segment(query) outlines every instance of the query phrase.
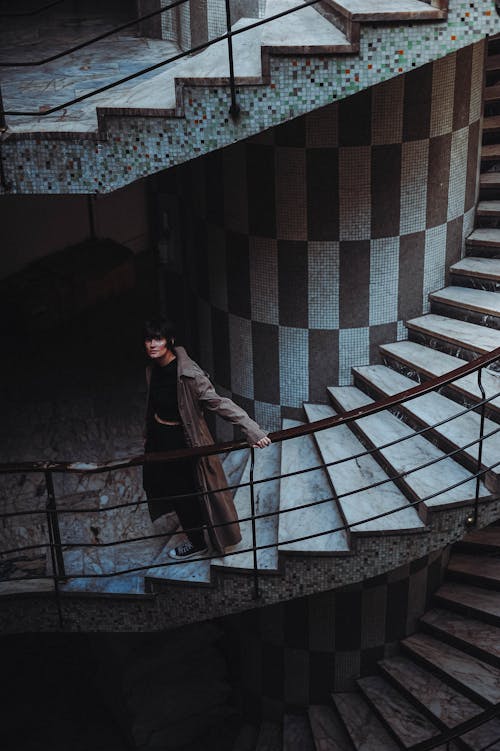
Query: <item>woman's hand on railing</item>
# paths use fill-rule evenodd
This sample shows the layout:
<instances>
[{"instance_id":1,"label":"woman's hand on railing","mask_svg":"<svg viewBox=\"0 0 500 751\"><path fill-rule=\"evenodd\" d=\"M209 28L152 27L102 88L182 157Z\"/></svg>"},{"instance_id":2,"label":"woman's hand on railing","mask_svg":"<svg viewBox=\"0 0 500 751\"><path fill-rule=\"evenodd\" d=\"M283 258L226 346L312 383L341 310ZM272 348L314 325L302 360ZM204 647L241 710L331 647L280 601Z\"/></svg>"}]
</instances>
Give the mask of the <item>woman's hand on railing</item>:
<instances>
[{"instance_id":1,"label":"woman's hand on railing","mask_svg":"<svg viewBox=\"0 0 500 751\"><path fill-rule=\"evenodd\" d=\"M270 445L271 443L271 439L267 436L265 436L262 438L254 444L251 446L254 448L264 448Z\"/></svg>"}]
</instances>

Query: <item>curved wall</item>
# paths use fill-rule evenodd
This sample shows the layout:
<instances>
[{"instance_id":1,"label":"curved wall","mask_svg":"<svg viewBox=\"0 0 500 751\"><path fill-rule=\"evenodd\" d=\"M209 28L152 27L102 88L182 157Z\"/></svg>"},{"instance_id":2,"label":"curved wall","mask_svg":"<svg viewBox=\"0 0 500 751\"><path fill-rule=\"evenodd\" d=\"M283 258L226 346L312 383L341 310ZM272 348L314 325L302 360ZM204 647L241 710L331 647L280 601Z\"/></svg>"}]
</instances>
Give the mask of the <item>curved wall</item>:
<instances>
[{"instance_id":1,"label":"curved wall","mask_svg":"<svg viewBox=\"0 0 500 751\"><path fill-rule=\"evenodd\" d=\"M484 46L481 42L358 94L277 127L251 139L193 161L177 170L178 186L186 202L185 263L197 319L192 328L199 331L199 358L214 380L269 429L278 429L282 416L299 417L303 400L326 401L326 385L350 383L352 366L377 361L377 344L405 337L404 320L428 310L427 293L444 286L447 267L462 254L464 237L472 230L477 179ZM156 189L162 191L161 177Z\"/></svg>"}]
</instances>

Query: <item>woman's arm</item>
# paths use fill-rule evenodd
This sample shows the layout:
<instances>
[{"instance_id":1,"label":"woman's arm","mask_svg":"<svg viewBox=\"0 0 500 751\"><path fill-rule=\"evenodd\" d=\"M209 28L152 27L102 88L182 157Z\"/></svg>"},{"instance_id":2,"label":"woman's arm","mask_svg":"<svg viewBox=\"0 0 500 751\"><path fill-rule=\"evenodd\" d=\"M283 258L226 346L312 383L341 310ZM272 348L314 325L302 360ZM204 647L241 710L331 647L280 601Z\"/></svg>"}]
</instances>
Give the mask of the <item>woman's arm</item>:
<instances>
[{"instance_id":1,"label":"woman's arm","mask_svg":"<svg viewBox=\"0 0 500 751\"><path fill-rule=\"evenodd\" d=\"M251 445L263 448L271 443L266 433L245 411L229 398L220 396L215 390L213 385L205 374L201 373L195 379L196 396L202 407L211 411L217 414L224 419L241 427L248 441Z\"/></svg>"}]
</instances>

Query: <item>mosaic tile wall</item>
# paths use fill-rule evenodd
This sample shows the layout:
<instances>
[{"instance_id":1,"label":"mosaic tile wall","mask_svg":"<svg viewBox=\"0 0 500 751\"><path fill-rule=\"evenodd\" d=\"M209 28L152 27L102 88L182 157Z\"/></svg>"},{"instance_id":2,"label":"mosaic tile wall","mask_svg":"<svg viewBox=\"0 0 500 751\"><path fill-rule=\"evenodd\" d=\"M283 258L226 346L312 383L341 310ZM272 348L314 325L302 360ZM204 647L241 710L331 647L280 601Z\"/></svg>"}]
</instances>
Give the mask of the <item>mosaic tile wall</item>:
<instances>
[{"instance_id":1,"label":"mosaic tile wall","mask_svg":"<svg viewBox=\"0 0 500 751\"><path fill-rule=\"evenodd\" d=\"M279 429L281 417L301 417L302 401L327 401L326 385L351 383L351 367L377 361L378 345L405 337L404 321L428 310L427 293L444 286L448 266L462 255L463 241L473 227L480 128L483 44L478 43L417 70L282 125L259 136L180 167L178 184L186 199L186 270L197 316L191 328L199 331L199 358L218 385L223 387L268 429ZM226 424L219 426L220 438L230 438Z\"/></svg>"},{"instance_id":2,"label":"mosaic tile wall","mask_svg":"<svg viewBox=\"0 0 500 751\"><path fill-rule=\"evenodd\" d=\"M377 672L377 661L394 655L398 649L399 641L415 631L418 618L428 609L432 595L442 582L449 555L448 549L427 555L393 571L344 588L288 601L228 618L223 622L229 633L233 632L240 652L242 689L247 703L247 711L269 718L280 719L283 714L314 704L330 702L330 692L354 691L356 678Z\"/></svg>"},{"instance_id":3,"label":"mosaic tile wall","mask_svg":"<svg viewBox=\"0 0 500 751\"><path fill-rule=\"evenodd\" d=\"M268 77L263 85L246 85L238 90L241 118L235 123L229 117L229 92L226 86L208 86L204 78L198 86L184 86L182 94L184 118L169 118L153 110L140 114L104 116L100 134L65 134L10 136L2 143L5 177L13 193L78 193L109 192L145 176L246 138L280 123L338 100L445 56L500 30L500 22L492 0L450 0L448 18L444 21L424 23L411 21L400 26L379 24L362 27L359 53L339 56L277 56L270 59Z\"/></svg>"}]
</instances>

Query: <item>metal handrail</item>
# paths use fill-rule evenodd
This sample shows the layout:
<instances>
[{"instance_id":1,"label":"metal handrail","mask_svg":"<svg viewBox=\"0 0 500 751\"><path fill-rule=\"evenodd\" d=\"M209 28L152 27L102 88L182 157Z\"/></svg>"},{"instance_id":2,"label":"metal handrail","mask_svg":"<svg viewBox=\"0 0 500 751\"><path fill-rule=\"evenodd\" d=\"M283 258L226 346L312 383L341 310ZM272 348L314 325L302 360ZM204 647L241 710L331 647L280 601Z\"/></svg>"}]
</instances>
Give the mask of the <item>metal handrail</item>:
<instances>
[{"instance_id":1,"label":"metal handrail","mask_svg":"<svg viewBox=\"0 0 500 751\"><path fill-rule=\"evenodd\" d=\"M226 33L202 43L153 65L147 67L105 86L96 89L84 95L43 111L32 111L0 110L0 115L35 117L44 117L66 108L139 77L201 50L205 49L221 41L230 39L237 35L258 27L320 2L322 0L307 0L302 4L260 20L236 30L228 29ZM236 80L234 75L229 77L232 99Z\"/></svg>"},{"instance_id":2,"label":"metal handrail","mask_svg":"<svg viewBox=\"0 0 500 751\"><path fill-rule=\"evenodd\" d=\"M368 416L375 414L434 391L465 376L476 372L500 359L500 347L499 347L449 372L391 396L343 413L306 424L270 433L269 436L272 442L278 442L318 432ZM157 452L149 454L142 454L126 459L112 460L101 464L59 461L15 462L0 462L0 474L27 472L44 472L48 470L55 472L67 472L77 474L96 474L112 470L129 468L142 465L146 461L174 461L186 458L196 458L248 448L248 442L240 440L189 448L166 452Z\"/></svg>"}]
</instances>

